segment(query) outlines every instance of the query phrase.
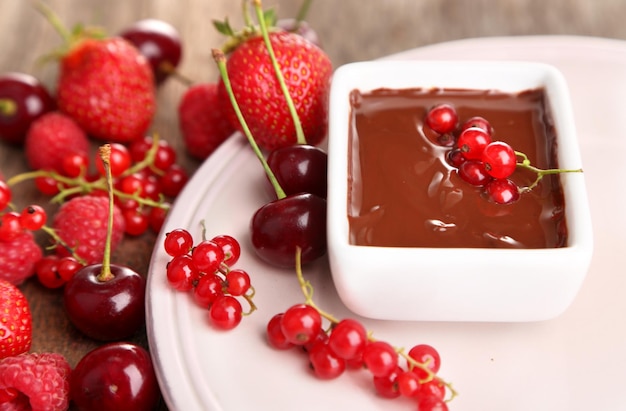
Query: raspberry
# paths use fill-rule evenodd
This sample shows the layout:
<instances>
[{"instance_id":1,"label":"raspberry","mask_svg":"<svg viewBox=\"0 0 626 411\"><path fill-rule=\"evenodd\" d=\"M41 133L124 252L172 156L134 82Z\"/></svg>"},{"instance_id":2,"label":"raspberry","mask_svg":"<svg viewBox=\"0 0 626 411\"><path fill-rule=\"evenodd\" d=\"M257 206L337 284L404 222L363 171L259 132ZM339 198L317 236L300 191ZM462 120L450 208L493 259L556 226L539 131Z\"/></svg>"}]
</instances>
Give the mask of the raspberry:
<instances>
[{"instance_id":1,"label":"raspberry","mask_svg":"<svg viewBox=\"0 0 626 411\"><path fill-rule=\"evenodd\" d=\"M109 208L109 202L107 197L87 195L76 197L63 204L59 209L53 220L53 227L61 239L70 247L74 249L75 253L89 264L101 262L104 254L104 247L106 238ZM113 252L122 239L125 228L124 218L119 208L114 204L114 211L111 247L111 252ZM70 254L66 247L59 246L56 253L63 257Z\"/></svg>"},{"instance_id":2,"label":"raspberry","mask_svg":"<svg viewBox=\"0 0 626 411\"><path fill-rule=\"evenodd\" d=\"M41 249L35 241L33 234L28 231L23 231L10 241L0 241L0 278L16 285L20 284L27 278L34 274L36 263L41 259L43 254Z\"/></svg>"},{"instance_id":3,"label":"raspberry","mask_svg":"<svg viewBox=\"0 0 626 411\"><path fill-rule=\"evenodd\" d=\"M29 351L32 343L32 317L29 305L27 299L17 287L5 281L0 280L0 359L24 353Z\"/></svg>"},{"instance_id":4,"label":"raspberry","mask_svg":"<svg viewBox=\"0 0 626 411\"><path fill-rule=\"evenodd\" d=\"M6 399L12 398L10 402L2 403L3 409L16 410L37 410L56 411L67 410L69 405L69 378L71 369L67 361L62 355L54 353L43 353L41 354L22 354L17 356L9 357L0 360L0 395Z\"/></svg>"},{"instance_id":5,"label":"raspberry","mask_svg":"<svg viewBox=\"0 0 626 411\"><path fill-rule=\"evenodd\" d=\"M222 109L223 105L218 98L218 88L216 83L200 83L190 87L183 95L178 108L179 118L179 124L188 153L198 159L205 159L224 141L235 131Z\"/></svg>"},{"instance_id":6,"label":"raspberry","mask_svg":"<svg viewBox=\"0 0 626 411\"><path fill-rule=\"evenodd\" d=\"M25 148L27 160L30 167L35 170L42 169L51 169L63 174L63 159L67 156L73 154L78 154L87 156L89 152L89 141L84 131L78 126L76 122L66 115L58 112L51 112L44 115L32 123L26 136L25 143Z\"/></svg>"}]
</instances>

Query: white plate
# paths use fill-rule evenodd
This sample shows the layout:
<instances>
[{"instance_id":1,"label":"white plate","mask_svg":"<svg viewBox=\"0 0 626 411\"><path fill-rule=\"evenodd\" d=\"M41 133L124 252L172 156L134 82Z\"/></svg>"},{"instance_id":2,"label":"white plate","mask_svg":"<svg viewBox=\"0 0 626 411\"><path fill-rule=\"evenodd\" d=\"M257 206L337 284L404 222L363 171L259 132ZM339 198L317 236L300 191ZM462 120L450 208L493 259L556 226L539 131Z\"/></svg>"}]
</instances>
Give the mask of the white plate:
<instances>
[{"instance_id":1,"label":"white plate","mask_svg":"<svg viewBox=\"0 0 626 411\"><path fill-rule=\"evenodd\" d=\"M590 271L574 303L563 315L551 321L532 323L467 323L362 321L379 338L407 348L418 343L432 343L442 354L441 376L453 382L460 395L449 405L452 410L511 411L626 410L623 386L626 381L626 249L626 179L622 167L626 145L626 124L622 118L626 103L626 42L586 37L540 36L472 39L425 47L390 56L399 59L508 59L539 61L556 65L566 77L572 95L594 225L595 249ZM245 410L413 410L407 401L379 399L373 392L366 372L350 372L333 381L319 381L309 374L305 357L297 351L279 352L266 346L263 330L270 317L303 300L293 272L277 270L256 260L249 246L248 225L251 216L267 199L262 183L263 171L242 137L229 140L201 166L178 199L162 233L181 227L190 229L197 241L201 235L200 221L206 220L207 236L230 233L243 243L242 257L237 266L249 271L257 291L255 299L259 309L232 331L221 332L209 327L204 312L183 293L172 291L166 283L165 270L168 258L161 248L163 234L157 239L148 279L147 320L149 343L164 397L171 411L218 410L236 411ZM304 270L316 289L316 302L339 317L351 315L338 299L329 274L326 260Z\"/></svg>"}]
</instances>

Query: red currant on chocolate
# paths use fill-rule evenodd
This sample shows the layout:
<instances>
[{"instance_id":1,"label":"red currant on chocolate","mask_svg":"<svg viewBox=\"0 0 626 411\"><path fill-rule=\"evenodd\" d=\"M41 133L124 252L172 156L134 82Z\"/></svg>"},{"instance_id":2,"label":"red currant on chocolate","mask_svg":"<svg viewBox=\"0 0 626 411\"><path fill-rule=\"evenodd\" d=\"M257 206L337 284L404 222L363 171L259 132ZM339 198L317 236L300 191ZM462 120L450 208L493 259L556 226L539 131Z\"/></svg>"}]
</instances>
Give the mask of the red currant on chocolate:
<instances>
[{"instance_id":1,"label":"red currant on chocolate","mask_svg":"<svg viewBox=\"0 0 626 411\"><path fill-rule=\"evenodd\" d=\"M426 116L425 123L434 131L440 134L452 133L458 125L458 116L455 108L451 104L443 103L435 106L428 111Z\"/></svg>"},{"instance_id":2,"label":"red currant on chocolate","mask_svg":"<svg viewBox=\"0 0 626 411\"><path fill-rule=\"evenodd\" d=\"M485 169L484 165L481 161L473 160L469 160L464 162L459 166L458 173L461 178L468 183L475 186L483 186L489 182L491 178L487 173Z\"/></svg>"},{"instance_id":3,"label":"red currant on chocolate","mask_svg":"<svg viewBox=\"0 0 626 411\"><path fill-rule=\"evenodd\" d=\"M490 135L481 128L475 127L471 127L461 132L457 140L457 145L463 154L464 157L469 160L477 160L481 158L484 149L491 141Z\"/></svg>"},{"instance_id":4,"label":"red currant on chocolate","mask_svg":"<svg viewBox=\"0 0 626 411\"><path fill-rule=\"evenodd\" d=\"M493 141L484 148L481 159L485 166L487 173L493 177L499 179L507 178L515 171L517 164L517 160L515 152L509 144L501 141Z\"/></svg>"},{"instance_id":5,"label":"red currant on chocolate","mask_svg":"<svg viewBox=\"0 0 626 411\"><path fill-rule=\"evenodd\" d=\"M483 117L479 116L475 116L468 119L462 124L461 128L461 132L462 132L469 128L475 127L479 128L483 130L491 137L493 133L493 129L489 121Z\"/></svg>"},{"instance_id":6,"label":"red currant on chocolate","mask_svg":"<svg viewBox=\"0 0 626 411\"><path fill-rule=\"evenodd\" d=\"M520 198L520 191L517 185L512 181L508 179L495 179L486 184L485 189L486 194L490 200L498 204L510 204L516 201Z\"/></svg>"}]
</instances>

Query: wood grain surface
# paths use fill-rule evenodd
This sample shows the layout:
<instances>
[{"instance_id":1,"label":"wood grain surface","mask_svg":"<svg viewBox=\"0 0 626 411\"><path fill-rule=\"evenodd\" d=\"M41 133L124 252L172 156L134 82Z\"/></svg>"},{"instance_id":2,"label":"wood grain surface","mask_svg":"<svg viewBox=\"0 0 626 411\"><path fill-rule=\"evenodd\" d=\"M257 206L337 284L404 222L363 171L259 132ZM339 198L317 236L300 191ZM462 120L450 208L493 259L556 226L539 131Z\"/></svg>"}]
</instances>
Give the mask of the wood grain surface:
<instances>
[{"instance_id":1,"label":"wood grain surface","mask_svg":"<svg viewBox=\"0 0 626 411\"><path fill-rule=\"evenodd\" d=\"M307 19L318 33L322 44L335 66L354 61L372 59L403 50L440 42L471 37L558 34L608 37L626 40L626 25L622 22L626 12L626 0L368 0L314 0ZM211 48L220 46L225 39L213 29L212 20L228 18L236 26L241 24L241 0L47 0L47 4L70 26L80 22L103 27L109 33L114 34L135 21L147 17L165 20L178 29L183 39L184 53L180 71L194 81L214 81L218 76L211 56ZM31 0L0 0L0 73L11 71L27 72L39 78L53 90L57 72L54 64L39 65L36 60L61 44L60 38L53 29L33 7ZM33 278L21 286L30 301L34 325L32 351L51 351L63 353L73 365L98 343L82 336L68 322L64 314L59 290L45 290ZM192 175L200 163L185 154L177 122L177 105L186 85L170 79L158 92L158 111L151 128L172 144L179 154L179 163ZM137 238L127 238L115 254L113 260L127 265L146 274L155 239L155 234L147 234ZM28 169L22 148L0 144L0 170L6 178ZM15 188L14 197L16 206L24 206L31 203L46 204L48 199L37 194L32 184L24 183ZM279 17L293 17L300 5L300 0L265 0L264 7L276 6ZM131 339L148 348L145 329ZM52 212L56 206L47 205ZM163 403L159 409L167 410Z\"/></svg>"}]
</instances>

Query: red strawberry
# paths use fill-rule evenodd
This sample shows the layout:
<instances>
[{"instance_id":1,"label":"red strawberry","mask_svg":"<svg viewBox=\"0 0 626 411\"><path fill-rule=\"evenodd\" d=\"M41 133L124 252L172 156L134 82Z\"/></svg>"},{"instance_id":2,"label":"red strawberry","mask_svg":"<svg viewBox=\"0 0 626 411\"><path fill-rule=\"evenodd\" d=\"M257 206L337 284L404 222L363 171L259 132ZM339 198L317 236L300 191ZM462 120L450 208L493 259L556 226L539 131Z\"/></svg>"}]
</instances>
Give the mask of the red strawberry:
<instances>
[{"instance_id":1,"label":"red strawberry","mask_svg":"<svg viewBox=\"0 0 626 411\"><path fill-rule=\"evenodd\" d=\"M21 354L30 350L32 339L32 321L31 312L26 298L18 288L12 284L4 280L0 280L0 359ZM0 370L0 377L2 373Z\"/></svg>"},{"instance_id":2,"label":"red strawberry","mask_svg":"<svg viewBox=\"0 0 626 411\"><path fill-rule=\"evenodd\" d=\"M178 107L179 123L185 145L189 154L194 157L202 160L209 156L213 151L235 131L229 120L224 115L224 106L231 104L227 101L219 100L217 83L201 83L189 87L183 95Z\"/></svg>"},{"instance_id":3,"label":"red strawberry","mask_svg":"<svg viewBox=\"0 0 626 411\"><path fill-rule=\"evenodd\" d=\"M40 117L31 124L26 136L25 145L26 157L30 167L35 170L40 169L51 169L63 174L63 160L67 155L76 154L81 154L88 158L89 152L89 142L86 134L76 123L71 117L59 112L50 112Z\"/></svg>"},{"instance_id":4,"label":"red strawberry","mask_svg":"<svg viewBox=\"0 0 626 411\"><path fill-rule=\"evenodd\" d=\"M268 150L296 143L296 131L283 94L279 85L262 36L255 36L242 43L229 56L227 62L227 71L235 96L246 121L255 139L260 146ZM279 65L302 125L307 143L315 145L321 142L326 135L327 127L327 107L332 65L327 55L318 47L296 34L282 31L270 32L270 40ZM237 129L241 129L231 105L227 105L227 113L231 122ZM221 101L229 101L223 82L220 82L219 92Z\"/></svg>"},{"instance_id":5,"label":"red strawberry","mask_svg":"<svg viewBox=\"0 0 626 411\"><path fill-rule=\"evenodd\" d=\"M109 201L107 197L101 196L84 195L84 196L75 197L62 205L53 219L53 227L58 235L68 246L72 247L78 256L85 260L86 264L94 264L102 261L106 236L109 210ZM114 205L113 232L111 244L111 251L113 252L122 239L125 228L124 219L119 207ZM59 246L56 253L62 256L66 256L70 253L65 247Z\"/></svg>"},{"instance_id":6,"label":"red strawberry","mask_svg":"<svg viewBox=\"0 0 626 411\"><path fill-rule=\"evenodd\" d=\"M32 232L28 231L23 231L10 241L0 241L0 280L4 280L16 285L20 284L27 278L33 275L35 271L35 265L42 257L42 250L35 241Z\"/></svg>"},{"instance_id":7,"label":"red strawberry","mask_svg":"<svg viewBox=\"0 0 626 411\"><path fill-rule=\"evenodd\" d=\"M59 78L57 88L57 102L59 109L74 118L81 127L91 136L104 141L128 143L144 136L153 118L156 106L154 80L150 65L144 56L127 40L120 38L109 38L104 40L88 39L79 40L61 60Z\"/></svg>"},{"instance_id":8,"label":"red strawberry","mask_svg":"<svg viewBox=\"0 0 626 411\"><path fill-rule=\"evenodd\" d=\"M5 410L36 410L59 411L67 410L69 406L69 379L71 371L70 365L62 355L55 353L48 353L36 354L24 354L6 358L0 360L0 409Z\"/></svg>"}]
</instances>

